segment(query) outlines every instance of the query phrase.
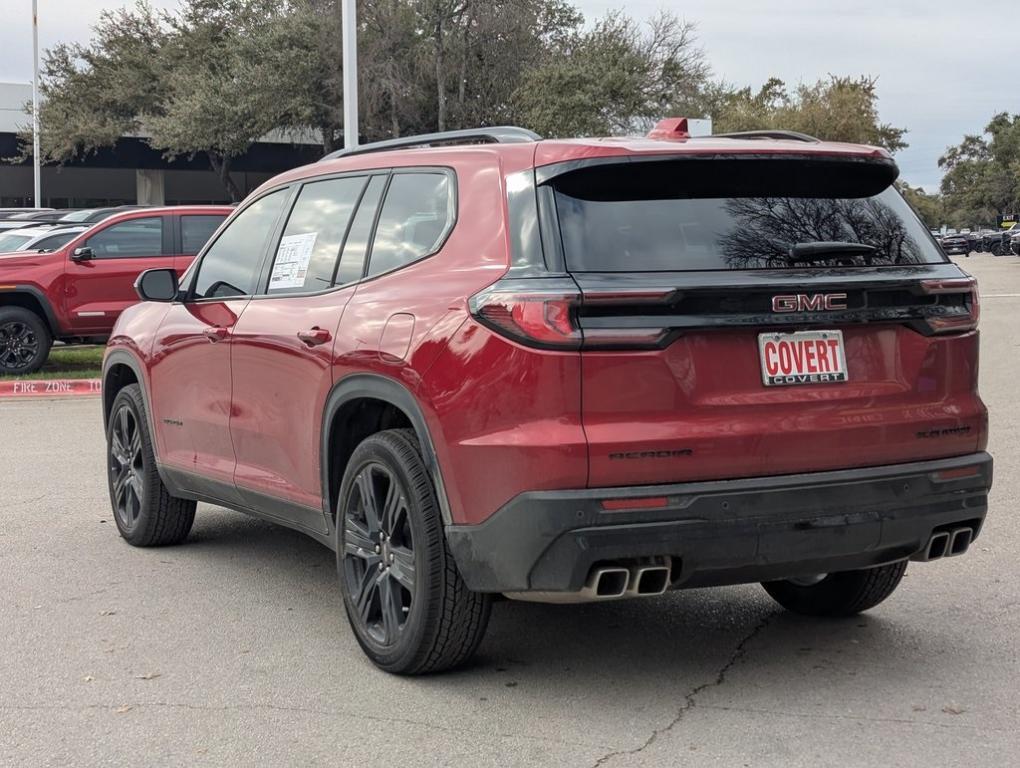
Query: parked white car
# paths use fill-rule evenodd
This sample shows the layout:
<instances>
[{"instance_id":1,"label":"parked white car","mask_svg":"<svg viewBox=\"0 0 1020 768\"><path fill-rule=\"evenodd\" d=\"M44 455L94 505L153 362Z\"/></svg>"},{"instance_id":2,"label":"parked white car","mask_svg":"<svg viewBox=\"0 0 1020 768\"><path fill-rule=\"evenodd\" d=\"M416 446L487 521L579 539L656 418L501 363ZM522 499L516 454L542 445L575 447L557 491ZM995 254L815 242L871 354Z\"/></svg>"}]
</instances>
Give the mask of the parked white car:
<instances>
[{"instance_id":1,"label":"parked white car","mask_svg":"<svg viewBox=\"0 0 1020 768\"><path fill-rule=\"evenodd\" d=\"M0 233L0 253L35 250L40 251L50 251L61 247L80 233L86 230L87 226L82 225L70 227L54 227L44 228L36 227L10 230Z\"/></svg>"}]
</instances>

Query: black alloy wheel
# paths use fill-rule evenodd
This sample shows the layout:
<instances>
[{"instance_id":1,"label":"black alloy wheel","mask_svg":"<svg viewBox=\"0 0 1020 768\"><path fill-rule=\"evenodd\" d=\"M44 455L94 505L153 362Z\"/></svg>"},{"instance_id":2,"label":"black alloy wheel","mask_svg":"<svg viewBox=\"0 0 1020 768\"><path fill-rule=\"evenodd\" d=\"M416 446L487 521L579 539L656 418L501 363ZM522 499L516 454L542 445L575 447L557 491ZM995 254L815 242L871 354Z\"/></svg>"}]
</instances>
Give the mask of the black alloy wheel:
<instances>
[{"instance_id":1,"label":"black alloy wheel","mask_svg":"<svg viewBox=\"0 0 1020 768\"><path fill-rule=\"evenodd\" d=\"M482 639L489 618L492 596L469 591L447 546L445 529L434 483L424 461L418 437L412 428L388 429L369 436L356 447L346 465L337 501L337 564L342 597L353 635L367 656L380 668L391 673L413 675L437 672L460 665L470 658Z\"/></svg>"},{"instance_id":2,"label":"black alloy wheel","mask_svg":"<svg viewBox=\"0 0 1020 768\"><path fill-rule=\"evenodd\" d=\"M107 420L108 485L115 522L122 537L132 545L142 547L176 544L185 540L193 524L196 507L196 501L172 496L159 474L145 413L146 409L140 386L134 382L120 389L114 398Z\"/></svg>"},{"instance_id":3,"label":"black alloy wheel","mask_svg":"<svg viewBox=\"0 0 1020 768\"><path fill-rule=\"evenodd\" d=\"M410 526L407 493L393 472L381 463L372 462L363 466L354 477L353 487L344 510L344 533L343 576L348 594L352 596L354 612L353 618L368 637L383 647L395 645L403 632L415 601L416 567L413 532Z\"/></svg>"},{"instance_id":4,"label":"black alloy wheel","mask_svg":"<svg viewBox=\"0 0 1020 768\"><path fill-rule=\"evenodd\" d=\"M52 342L52 337L48 327L41 317L29 309L19 306L0 306L0 375L23 375L35 372L46 362Z\"/></svg>"},{"instance_id":5,"label":"black alloy wheel","mask_svg":"<svg viewBox=\"0 0 1020 768\"><path fill-rule=\"evenodd\" d=\"M115 514L122 529L131 530L136 527L141 510L144 497L144 469L142 438L137 417L127 403L122 403L112 417L110 433L109 462L111 493Z\"/></svg>"},{"instance_id":6,"label":"black alloy wheel","mask_svg":"<svg viewBox=\"0 0 1020 768\"><path fill-rule=\"evenodd\" d=\"M15 372L28 368L39 353L40 343L33 330L27 323L21 321L13 320L0 325L0 368Z\"/></svg>"}]
</instances>

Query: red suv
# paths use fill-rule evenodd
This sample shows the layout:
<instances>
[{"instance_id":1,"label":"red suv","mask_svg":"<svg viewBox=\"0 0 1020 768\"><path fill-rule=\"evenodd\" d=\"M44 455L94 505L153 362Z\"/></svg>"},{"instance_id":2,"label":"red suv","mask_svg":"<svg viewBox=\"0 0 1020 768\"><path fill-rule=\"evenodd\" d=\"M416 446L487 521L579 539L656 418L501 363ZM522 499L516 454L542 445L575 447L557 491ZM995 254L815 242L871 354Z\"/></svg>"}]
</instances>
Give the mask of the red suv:
<instances>
[{"instance_id":1,"label":"red suv","mask_svg":"<svg viewBox=\"0 0 1020 768\"><path fill-rule=\"evenodd\" d=\"M133 285L140 272L153 267L172 268L182 273L205 243L233 209L225 206L191 206L135 209L111 216L53 250L34 250L0 254L0 375L30 374L45 363L53 340L106 339L123 309L138 301Z\"/></svg>"},{"instance_id":2,"label":"red suv","mask_svg":"<svg viewBox=\"0 0 1020 768\"><path fill-rule=\"evenodd\" d=\"M944 256L893 186L898 167L884 150L774 132L690 138L674 120L644 139L544 140L522 129L500 128L399 139L340 152L272 179L241 205L179 283L174 270L148 271L136 286L145 302L128 309L117 324L103 364L110 496L121 536L138 546L180 543L192 527L197 500L222 505L301 530L336 552L340 588L354 634L370 658L385 670L410 674L445 669L467 659L482 638L494 595L559 603L652 595L680 587L760 582L781 605L811 615L845 615L871 608L894 591L908 563L962 554L980 532L991 482L986 410L977 393L978 307L975 282Z\"/></svg>"}]
</instances>

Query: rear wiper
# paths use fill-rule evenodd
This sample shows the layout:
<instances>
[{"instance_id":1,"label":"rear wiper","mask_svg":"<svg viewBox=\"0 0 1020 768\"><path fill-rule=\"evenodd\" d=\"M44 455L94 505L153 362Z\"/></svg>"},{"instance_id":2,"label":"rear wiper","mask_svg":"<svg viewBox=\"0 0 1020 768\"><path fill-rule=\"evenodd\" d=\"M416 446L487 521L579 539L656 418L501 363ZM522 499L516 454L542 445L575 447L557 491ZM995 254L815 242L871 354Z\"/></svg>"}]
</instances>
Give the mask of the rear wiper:
<instances>
[{"instance_id":1,"label":"rear wiper","mask_svg":"<svg viewBox=\"0 0 1020 768\"><path fill-rule=\"evenodd\" d=\"M873 246L861 243L830 241L796 243L789 249L788 262L812 261L836 259L849 256L866 256L866 261L879 250Z\"/></svg>"}]
</instances>

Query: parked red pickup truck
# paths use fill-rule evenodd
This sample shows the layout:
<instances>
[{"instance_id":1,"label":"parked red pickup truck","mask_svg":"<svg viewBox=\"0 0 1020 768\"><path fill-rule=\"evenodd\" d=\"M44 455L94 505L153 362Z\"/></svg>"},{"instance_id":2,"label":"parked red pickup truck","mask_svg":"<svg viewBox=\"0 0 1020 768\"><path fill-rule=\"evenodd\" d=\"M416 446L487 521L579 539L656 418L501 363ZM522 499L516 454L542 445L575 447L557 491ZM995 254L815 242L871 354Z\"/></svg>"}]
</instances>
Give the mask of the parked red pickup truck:
<instances>
[{"instance_id":1,"label":"parked red pickup truck","mask_svg":"<svg viewBox=\"0 0 1020 768\"><path fill-rule=\"evenodd\" d=\"M0 254L0 375L19 375L33 372L44 365L53 340L106 339L123 309L139 301L132 285L140 273L151 268L173 268L181 275L233 208L226 206L176 206L128 210L104 220L55 251Z\"/></svg>"}]
</instances>

